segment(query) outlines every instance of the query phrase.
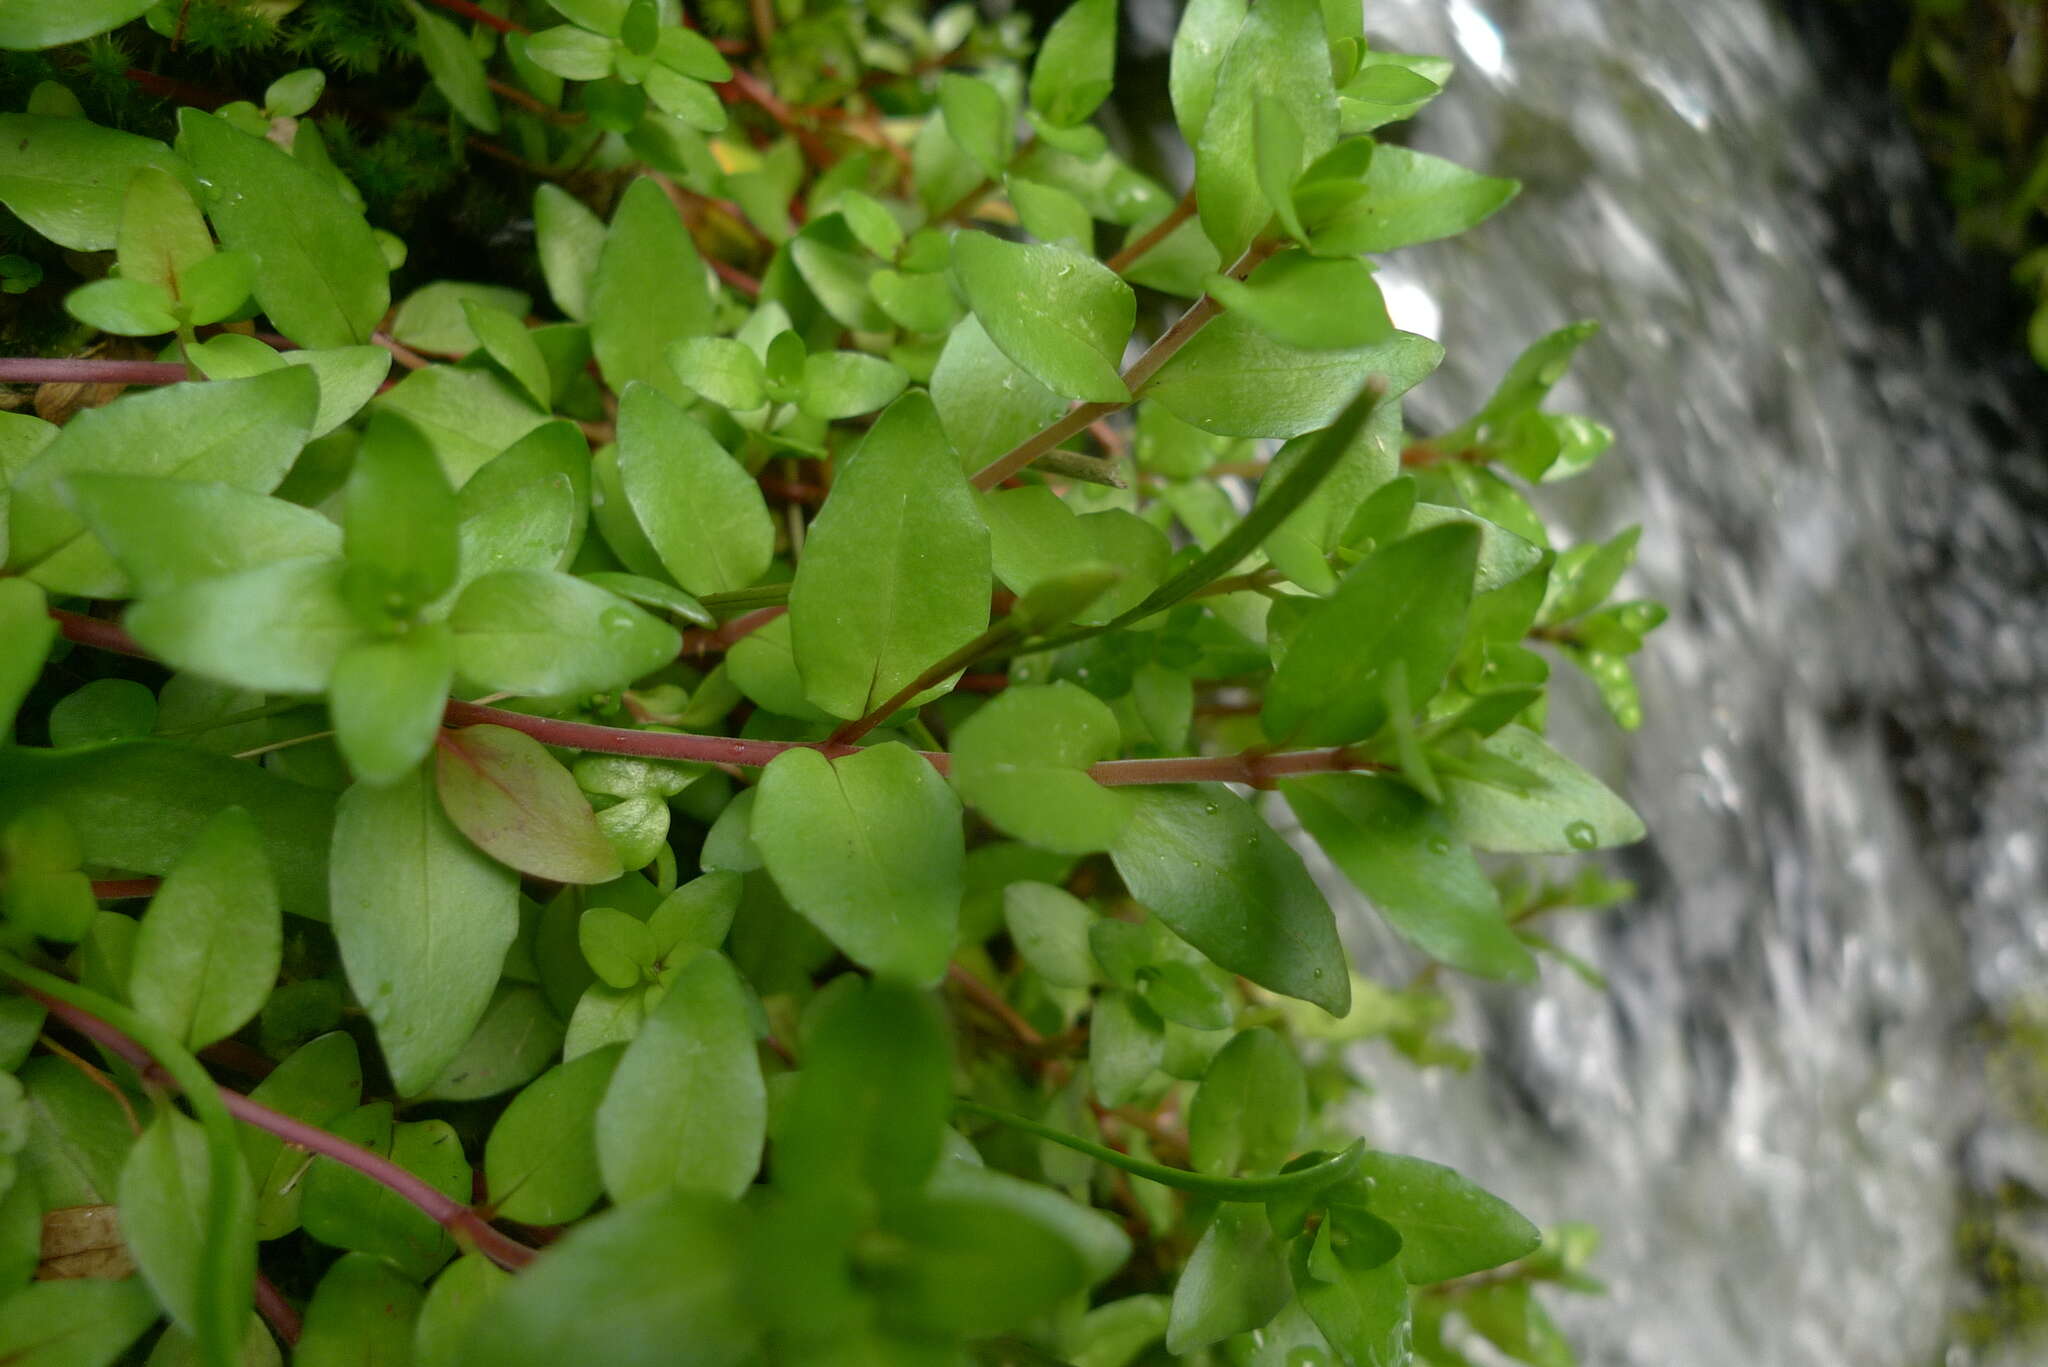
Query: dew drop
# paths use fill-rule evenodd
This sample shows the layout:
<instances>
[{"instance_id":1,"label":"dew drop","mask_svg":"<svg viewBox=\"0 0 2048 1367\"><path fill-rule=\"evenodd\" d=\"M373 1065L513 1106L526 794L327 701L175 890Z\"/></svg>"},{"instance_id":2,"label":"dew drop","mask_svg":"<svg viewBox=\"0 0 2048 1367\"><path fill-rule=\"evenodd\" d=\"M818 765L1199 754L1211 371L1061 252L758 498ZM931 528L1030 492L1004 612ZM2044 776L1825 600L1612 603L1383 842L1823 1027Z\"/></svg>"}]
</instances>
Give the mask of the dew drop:
<instances>
[{"instance_id":1,"label":"dew drop","mask_svg":"<svg viewBox=\"0 0 2048 1367\"><path fill-rule=\"evenodd\" d=\"M1440 835L1429 837L1427 845L1432 854L1443 855L1450 853L1451 843L1447 837Z\"/></svg>"},{"instance_id":2,"label":"dew drop","mask_svg":"<svg viewBox=\"0 0 2048 1367\"><path fill-rule=\"evenodd\" d=\"M1594 827L1588 822L1582 820L1570 823L1564 830L1565 839L1575 850L1592 850L1597 846L1598 838Z\"/></svg>"},{"instance_id":3,"label":"dew drop","mask_svg":"<svg viewBox=\"0 0 2048 1367\"><path fill-rule=\"evenodd\" d=\"M1204 805L1205 812L1210 815L1215 815L1219 813L1220 809L1219 805L1213 802L1206 802Z\"/></svg>"},{"instance_id":4,"label":"dew drop","mask_svg":"<svg viewBox=\"0 0 2048 1367\"><path fill-rule=\"evenodd\" d=\"M608 633L619 634L632 630L634 623L632 613L623 607L611 607L601 612L598 619L600 627Z\"/></svg>"}]
</instances>

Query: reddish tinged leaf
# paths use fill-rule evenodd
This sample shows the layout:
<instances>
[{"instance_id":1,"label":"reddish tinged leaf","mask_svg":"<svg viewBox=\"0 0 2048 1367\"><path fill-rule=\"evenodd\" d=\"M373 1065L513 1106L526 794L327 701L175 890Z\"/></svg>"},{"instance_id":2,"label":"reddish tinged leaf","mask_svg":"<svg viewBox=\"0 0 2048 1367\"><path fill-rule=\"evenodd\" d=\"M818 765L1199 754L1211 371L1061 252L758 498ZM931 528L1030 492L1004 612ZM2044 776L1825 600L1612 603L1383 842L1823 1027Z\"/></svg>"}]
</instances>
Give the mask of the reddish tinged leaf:
<instances>
[{"instance_id":1,"label":"reddish tinged leaf","mask_svg":"<svg viewBox=\"0 0 2048 1367\"><path fill-rule=\"evenodd\" d=\"M520 872L562 883L596 884L618 877L623 868L568 771L538 742L520 732L492 724L442 732L436 746L436 784L444 810L458 829L487 854Z\"/></svg>"}]
</instances>

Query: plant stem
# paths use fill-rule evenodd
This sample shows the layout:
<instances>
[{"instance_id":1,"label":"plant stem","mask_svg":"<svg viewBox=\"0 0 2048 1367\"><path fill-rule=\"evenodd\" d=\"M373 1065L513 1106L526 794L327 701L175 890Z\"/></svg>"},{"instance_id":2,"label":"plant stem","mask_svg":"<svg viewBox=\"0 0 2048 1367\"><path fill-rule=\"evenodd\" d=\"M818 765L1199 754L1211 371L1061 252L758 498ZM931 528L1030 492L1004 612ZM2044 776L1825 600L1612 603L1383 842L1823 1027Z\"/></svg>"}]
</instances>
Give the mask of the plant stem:
<instances>
[{"instance_id":1,"label":"plant stem","mask_svg":"<svg viewBox=\"0 0 2048 1367\"><path fill-rule=\"evenodd\" d=\"M957 962L948 964L948 977L965 995L1001 1022L1023 1044L1033 1049L1044 1045L1044 1037L993 988Z\"/></svg>"},{"instance_id":2,"label":"plant stem","mask_svg":"<svg viewBox=\"0 0 2048 1367\"><path fill-rule=\"evenodd\" d=\"M865 715L840 727L830 737L832 744L851 745L907 704L920 693L959 671L988 651L1021 634L1022 628L1017 618L1010 616L997 621L981 634L923 671L886 700L870 709Z\"/></svg>"},{"instance_id":3,"label":"plant stem","mask_svg":"<svg viewBox=\"0 0 2048 1367\"><path fill-rule=\"evenodd\" d=\"M1121 377L1133 396L1127 401L1082 403L978 472L971 479L976 488L986 490L998 486L1068 438L1090 426L1095 421L1136 401L1142 388L1204 326L1221 311L1221 304L1206 294L1161 335ZM1282 245L1278 240L1256 240L1225 273L1240 280Z\"/></svg>"},{"instance_id":4,"label":"plant stem","mask_svg":"<svg viewBox=\"0 0 2048 1367\"><path fill-rule=\"evenodd\" d=\"M963 1098L955 1098L954 1107L958 1111L988 1119L1089 1156L1124 1171L1178 1189L1231 1202L1253 1203L1312 1194L1349 1176L1357 1168L1366 1151L1362 1141L1310 1167L1268 1177L1227 1177L1175 1168L1139 1159L1029 1118Z\"/></svg>"},{"instance_id":5,"label":"plant stem","mask_svg":"<svg viewBox=\"0 0 2048 1367\"><path fill-rule=\"evenodd\" d=\"M94 900L119 900L149 897L154 895L162 880L153 876L132 879L95 881L91 884Z\"/></svg>"},{"instance_id":6,"label":"plant stem","mask_svg":"<svg viewBox=\"0 0 2048 1367\"><path fill-rule=\"evenodd\" d=\"M481 23L502 33L529 33L533 30L517 22L491 13L468 0L428 0L431 4L449 12Z\"/></svg>"},{"instance_id":7,"label":"plant stem","mask_svg":"<svg viewBox=\"0 0 2048 1367\"><path fill-rule=\"evenodd\" d=\"M62 383L171 384L187 379L187 369L183 364L139 361L101 360L81 358L0 357L0 383L21 384Z\"/></svg>"},{"instance_id":8,"label":"plant stem","mask_svg":"<svg viewBox=\"0 0 2048 1367\"><path fill-rule=\"evenodd\" d=\"M1195 190L1191 187L1178 203L1162 220L1104 262L1110 270L1121 275L1168 236L1194 213L1196 208Z\"/></svg>"},{"instance_id":9,"label":"plant stem","mask_svg":"<svg viewBox=\"0 0 2048 1367\"><path fill-rule=\"evenodd\" d=\"M515 1271L533 1261L534 1251L492 1227L475 1212L392 1161L213 1082L189 1055L178 1061L162 1041L149 1045L142 1023L115 1003L83 1001L96 995L0 955L0 971L19 980L52 1015L130 1063L147 1079L182 1089L202 1114L210 1106L220 1107L223 1118L240 1119L299 1148L340 1162L401 1196L462 1241L466 1241L504 1268ZM232 1155L238 1163L240 1152L230 1127L228 1136Z\"/></svg>"},{"instance_id":10,"label":"plant stem","mask_svg":"<svg viewBox=\"0 0 2048 1367\"><path fill-rule=\"evenodd\" d=\"M255 1304L258 1311L288 1348L297 1346L303 1327L303 1320L299 1313L269 1279L259 1271L255 1281Z\"/></svg>"}]
</instances>

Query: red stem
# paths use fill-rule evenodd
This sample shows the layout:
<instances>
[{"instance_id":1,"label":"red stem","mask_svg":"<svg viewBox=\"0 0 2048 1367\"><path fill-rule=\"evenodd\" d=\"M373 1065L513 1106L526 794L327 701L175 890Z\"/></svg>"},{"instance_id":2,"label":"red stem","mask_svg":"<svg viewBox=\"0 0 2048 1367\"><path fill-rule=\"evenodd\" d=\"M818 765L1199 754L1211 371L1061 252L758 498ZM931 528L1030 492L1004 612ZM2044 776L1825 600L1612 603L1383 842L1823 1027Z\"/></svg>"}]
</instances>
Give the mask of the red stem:
<instances>
[{"instance_id":1,"label":"red stem","mask_svg":"<svg viewBox=\"0 0 2048 1367\"><path fill-rule=\"evenodd\" d=\"M433 5L449 12L484 24L502 33L532 33L531 29L512 20L493 14L466 0L427 0Z\"/></svg>"},{"instance_id":2,"label":"red stem","mask_svg":"<svg viewBox=\"0 0 2048 1367\"><path fill-rule=\"evenodd\" d=\"M162 881L154 876L130 879L94 881L91 886L95 900L119 900L152 897Z\"/></svg>"},{"instance_id":3,"label":"red stem","mask_svg":"<svg viewBox=\"0 0 2048 1367\"><path fill-rule=\"evenodd\" d=\"M258 1271L255 1281L255 1307L287 1347L296 1347L304 1325L301 1316L280 1291L266 1276Z\"/></svg>"},{"instance_id":4,"label":"red stem","mask_svg":"<svg viewBox=\"0 0 2048 1367\"><path fill-rule=\"evenodd\" d=\"M536 1252L497 1230L467 1206L457 1202L398 1164L302 1121L280 1113L216 1083L220 1098L230 1114L299 1148L340 1162L395 1192L456 1236L508 1270L517 1271L532 1262ZM137 1041L86 1010L23 986L19 989L38 1000L50 1014L122 1058L153 1083L174 1090L178 1084Z\"/></svg>"},{"instance_id":5,"label":"red stem","mask_svg":"<svg viewBox=\"0 0 2048 1367\"><path fill-rule=\"evenodd\" d=\"M758 299L761 288L760 281L714 256L707 256L707 261L715 273L728 284L750 299Z\"/></svg>"},{"instance_id":6,"label":"red stem","mask_svg":"<svg viewBox=\"0 0 2048 1367\"><path fill-rule=\"evenodd\" d=\"M0 357L0 383L27 384L56 383L172 384L188 378L186 367L176 363L68 358Z\"/></svg>"}]
</instances>

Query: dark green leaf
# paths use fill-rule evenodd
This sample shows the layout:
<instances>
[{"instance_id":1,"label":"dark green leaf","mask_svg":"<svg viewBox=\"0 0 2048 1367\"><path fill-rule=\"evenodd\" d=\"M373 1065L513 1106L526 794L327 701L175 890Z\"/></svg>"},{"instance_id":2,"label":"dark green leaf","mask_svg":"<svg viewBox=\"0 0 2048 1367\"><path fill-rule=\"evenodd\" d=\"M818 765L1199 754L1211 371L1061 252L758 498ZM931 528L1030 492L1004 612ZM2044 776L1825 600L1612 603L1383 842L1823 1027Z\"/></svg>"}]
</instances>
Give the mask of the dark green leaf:
<instances>
[{"instance_id":1,"label":"dark green leaf","mask_svg":"<svg viewBox=\"0 0 2048 1367\"><path fill-rule=\"evenodd\" d=\"M417 1367L454 1367L460 1360L466 1345L481 1325L482 1314L510 1277L481 1253L470 1253L447 1266L430 1287L415 1323L412 1363Z\"/></svg>"},{"instance_id":2,"label":"dark green leaf","mask_svg":"<svg viewBox=\"0 0 2048 1367\"><path fill-rule=\"evenodd\" d=\"M442 1227L403 1196L354 1169L322 1156L314 1160L305 1175L301 1215L306 1233L324 1244L387 1259L415 1280L424 1280L455 1252L452 1240ZM336 1120L330 1128L338 1136L389 1159L452 1199L467 1200L472 1178L454 1131L442 1120L393 1124L391 1102L376 1102Z\"/></svg>"},{"instance_id":3,"label":"dark green leaf","mask_svg":"<svg viewBox=\"0 0 2048 1367\"><path fill-rule=\"evenodd\" d=\"M1533 1252L1542 1240L1537 1228L1504 1201L1475 1185L1450 1168L1416 1158L1380 1152L1367 1153L1353 1182L1369 1183L1371 1211L1396 1227L1402 1236L1401 1265L1408 1282L1429 1285L1493 1268Z\"/></svg>"},{"instance_id":4,"label":"dark green leaf","mask_svg":"<svg viewBox=\"0 0 2048 1367\"><path fill-rule=\"evenodd\" d=\"M1131 513L1113 508L1077 516L1065 502L1043 485L994 491L980 501L991 535L992 564L997 578L1020 596L1091 563L1115 568L1120 580L1073 616L1083 624L1108 623L1156 589L1172 557L1172 545L1160 530Z\"/></svg>"},{"instance_id":5,"label":"dark green leaf","mask_svg":"<svg viewBox=\"0 0 2048 1367\"><path fill-rule=\"evenodd\" d=\"M1278 1171L1295 1152L1308 1115L1307 1081L1295 1052L1280 1036L1267 1028L1242 1031L1214 1058L1188 1110L1188 1139L1191 1162L1199 1170L1224 1174Z\"/></svg>"},{"instance_id":6,"label":"dark green leaf","mask_svg":"<svg viewBox=\"0 0 2048 1367\"><path fill-rule=\"evenodd\" d=\"M1300 1301L1327 1339L1359 1367L1404 1367L1410 1359L1410 1296L1398 1259L1380 1256L1374 1240L1353 1226L1372 1227L1380 1222L1353 1207L1333 1206L1313 1238L1297 1244L1294 1281Z\"/></svg>"},{"instance_id":7,"label":"dark green leaf","mask_svg":"<svg viewBox=\"0 0 2048 1367\"><path fill-rule=\"evenodd\" d=\"M1306 159L1315 160L1333 144L1337 130L1337 109L1321 12L1317 0L1259 0L1240 25L1215 77L1213 98L1194 140L1197 206L1203 228L1224 259L1234 258L1251 243L1275 212L1257 178L1256 134L1257 112L1262 97L1278 100L1297 125Z\"/></svg>"},{"instance_id":8,"label":"dark green leaf","mask_svg":"<svg viewBox=\"0 0 2048 1367\"><path fill-rule=\"evenodd\" d=\"M293 1367L364 1367L368 1364L403 1363L411 1360L414 1325L423 1297L418 1285L384 1260L367 1254L351 1253L338 1260L324 1275L305 1314L303 1331L292 1357Z\"/></svg>"},{"instance_id":9,"label":"dark green leaf","mask_svg":"<svg viewBox=\"0 0 2048 1367\"><path fill-rule=\"evenodd\" d=\"M1207 291L1232 312L1238 313L1263 333L1287 346L1308 350L1341 350L1380 345L1394 332L1381 293L1369 269L1358 260L1318 258L1299 252L1286 252L1261 263L1244 282L1218 274L1207 280Z\"/></svg>"},{"instance_id":10,"label":"dark green leaf","mask_svg":"<svg viewBox=\"0 0 2048 1367\"><path fill-rule=\"evenodd\" d=\"M955 73L945 73L939 80L939 102L947 131L990 180L1000 178L1008 162L1013 141L1012 114L1002 95L987 82Z\"/></svg>"},{"instance_id":11,"label":"dark green leaf","mask_svg":"<svg viewBox=\"0 0 2048 1367\"><path fill-rule=\"evenodd\" d=\"M407 3L415 21L415 37L420 58L436 88L461 117L485 133L495 133L499 127L498 111L488 86L485 68L467 34L445 15L427 10L417 3Z\"/></svg>"},{"instance_id":12,"label":"dark green leaf","mask_svg":"<svg viewBox=\"0 0 2048 1367\"><path fill-rule=\"evenodd\" d=\"M156 696L145 686L132 680L107 678L95 680L64 697L51 707L48 718L51 745L60 748L147 736L154 729L157 712Z\"/></svg>"},{"instance_id":13,"label":"dark green leaf","mask_svg":"<svg viewBox=\"0 0 2048 1367\"><path fill-rule=\"evenodd\" d=\"M1113 85L1118 0L1075 0L1047 31L1033 64L1029 88L1031 107L1056 127L1071 127L1087 119L1110 93Z\"/></svg>"},{"instance_id":14,"label":"dark green leaf","mask_svg":"<svg viewBox=\"0 0 2048 1367\"><path fill-rule=\"evenodd\" d=\"M1086 905L1060 888L1042 882L1018 881L1003 888L1004 922L1019 953L1042 977L1058 986L1078 988L1089 986L1099 976L1089 947L1089 928L1096 918Z\"/></svg>"},{"instance_id":15,"label":"dark green leaf","mask_svg":"<svg viewBox=\"0 0 2048 1367\"><path fill-rule=\"evenodd\" d=\"M1106 1106L1120 1106L1132 1101L1164 1059L1164 1025L1145 1000L1123 991L1108 991L1098 997L1090 1019L1089 1040L1089 1071L1097 1097Z\"/></svg>"},{"instance_id":16,"label":"dark green leaf","mask_svg":"<svg viewBox=\"0 0 2048 1367\"><path fill-rule=\"evenodd\" d=\"M358 1107L362 1092L361 1064L353 1037L339 1030L321 1035L298 1048L251 1092L252 1099L285 1115L323 1127ZM256 1234L259 1240L275 1239L298 1228L303 1176L310 1156L268 1132L244 1124L240 1130L241 1145L257 1189Z\"/></svg>"},{"instance_id":17,"label":"dark green leaf","mask_svg":"<svg viewBox=\"0 0 2048 1367\"><path fill-rule=\"evenodd\" d=\"M560 1054L566 1033L563 1024L538 987L502 982L470 1038L422 1094L424 1100L464 1101L497 1095L518 1087L538 1076Z\"/></svg>"},{"instance_id":18,"label":"dark green leaf","mask_svg":"<svg viewBox=\"0 0 2048 1367\"><path fill-rule=\"evenodd\" d=\"M605 224L578 199L556 186L543 182L536 187L534 205L536 244L541 269L557 306L571 319L586 320L592 282L606 238Z\"/></svg>"},{"instance_id":19,"label":"dark green leaf","mask_svg":"<svg viewBox=\"0 0 2048 1367\"><path fill-rule=\"evenodd\" d=\"M901 745L888 742L833 761L803 747L785 752L763 771L751 833L773 879L792 906L859 964L921 984L935 983L951 957L961 896L963 840L958 799L927 761Z\"/></svg>"},{"instance_id":20,"label":"dark green leaf","mask_svg":"<svg viewBox=\"0 0 2048 1367\"><path fill-rule=\"evenodd\" d=\"M1398 397L1433 371L1443 355L1441 346L1426 338L1399 331L1375 345L1334 350L1300 351L1266 335L1245 316L1227 312L1206 326L1170 358L1143 388L1143 397L1156 399L1178 417L1206 431L1245 436L1290 437L1329 426L1369 376L1386 377L1388 398Z\"/></svg>"},{"instance_id":21,"label":"dark green leaf","mask_svg":"<svg viewBox=\"0 0 2048 1367\"><path fill-rule=\"evenodd\" d=\"M1293 850L1244 802L1220 784L1147 786L1138 796L1136 813L1109 852L1132 895L1216 964L1275 992L1313 1002L1339 1018L1349 1012L1349 974L1331 911Z\"/></svg>"},{"instance_id":22,"label":"dark green leaf","mask_svg":"<svg viewBox=\"0 0 2048 1367\"><path fill-rule=\"evenodd\" d=\"M1445 160L1392 144L1376 145L1363 179L1363 192L1334 213L1311 224L1311 246L1319 255L1350 256L1366 252L1384 252L1465 232L1504 206L1520 190L1519 182L1476 174Z\"/></svg>"},{"instance_id":23,"label":"dark green leaf","mask_svg":"<svg viewBox=\"0 0 2048 1367\"><path fill-rule=\"evenodd\" d=\"M35 1282L0 1300L0 1341L9 1353L9 1367L109 1367L159 1316L157 1305L139 1276L118 1281L78 1279Z\"/></svg>"},{"instance_id":24,"label":"dark green leaf","mask_svg":"<svg viewBox=\"0 0 2048 1367\"><path fill-rule=\"evenodd\" d=\"M518 1094L493 1127L485 1153L485 1170L494 1204L505 1218L535 1225L563 1224L584 1215L603 1193L594 1120L619 1061L620 1046L608 1046L579 1056L548 1071Z\"/></svg>"},{"instance_id":25,"label":"dark green leaf","mask_svg":"<svg viewBox=\"0 0 2048 1367\"><path fill-rule=\"evenodd\" d=\"M1527 981L1535 975L1535 960L1503 919L1498 893L1444 813L1412 789L1396 781L1358 774L1328 774L1286 779L1281 786L1298 819L1340 870L1368 895L1398 934L1433 958L1479 976Z\"/></svg>"},{"instance_id":26,"label":"dark green leaf","mask_svg":"<svg viewBox=\"0 0 2048 1367\"><path fill-rule=\"evenodd\" d=\"M151 7L150 0L67 0L62 6L30 2L9 4L0 14L0 50L29 50L50 48L96 36L126 24Z\"/></svg>"},{"instance_id":27,"label":"dark green leaf","mask_svg":"<svg viewBox=\"0 0 2048 1367\"><path fill-rule=\"evenodd\" d=\"M1257 1329L1272 1319L1290 1299L1292 1289L1286 1261L1260 1206L1224 1203L1217 1211L1183 1270L1173 1294L1166 1340L1168 1351L1182 1355L1235 1334Z\"/></svg>"},{"instance_id":28,"label":"dark green leaf","mask_svg":"<svg viewBox=\"0 0 2048 1367\"><path fill-rule=\"evenodd\" d=\"M181 1326L196 1333L206 1312L205 1257L201 1254L209 1234L209 1211L212 1201L228 1202L227 1194L213 1192L206 1132L178 1111L162 1109L130 1151L120 1175L119 1196L121 1233L151 1290ZM254 1231L245 1220L254 1203L246 1198L239 1204L244 1222L230 1227L238 1279L245 1282L255 1274ZM247 1185L247 1172L238 1162L232 1170L235 1182ZM247 1314L249 1301L243 1300L240 1313Z\"/></svg>"},{"instance_id":29,"label":"dark green leaf","mask_svg":"<svg viewBox=\"0 0 2048 1367\"><path fill-rule=\"evenodd\" d=\"M464 484L457 497L460 583L464 584L501 569L564 569L582 537L589 512L590 459L587 444L579 431L569 422L555 421L536 428L477 470Z\"/></svg>"}]
</instances>

